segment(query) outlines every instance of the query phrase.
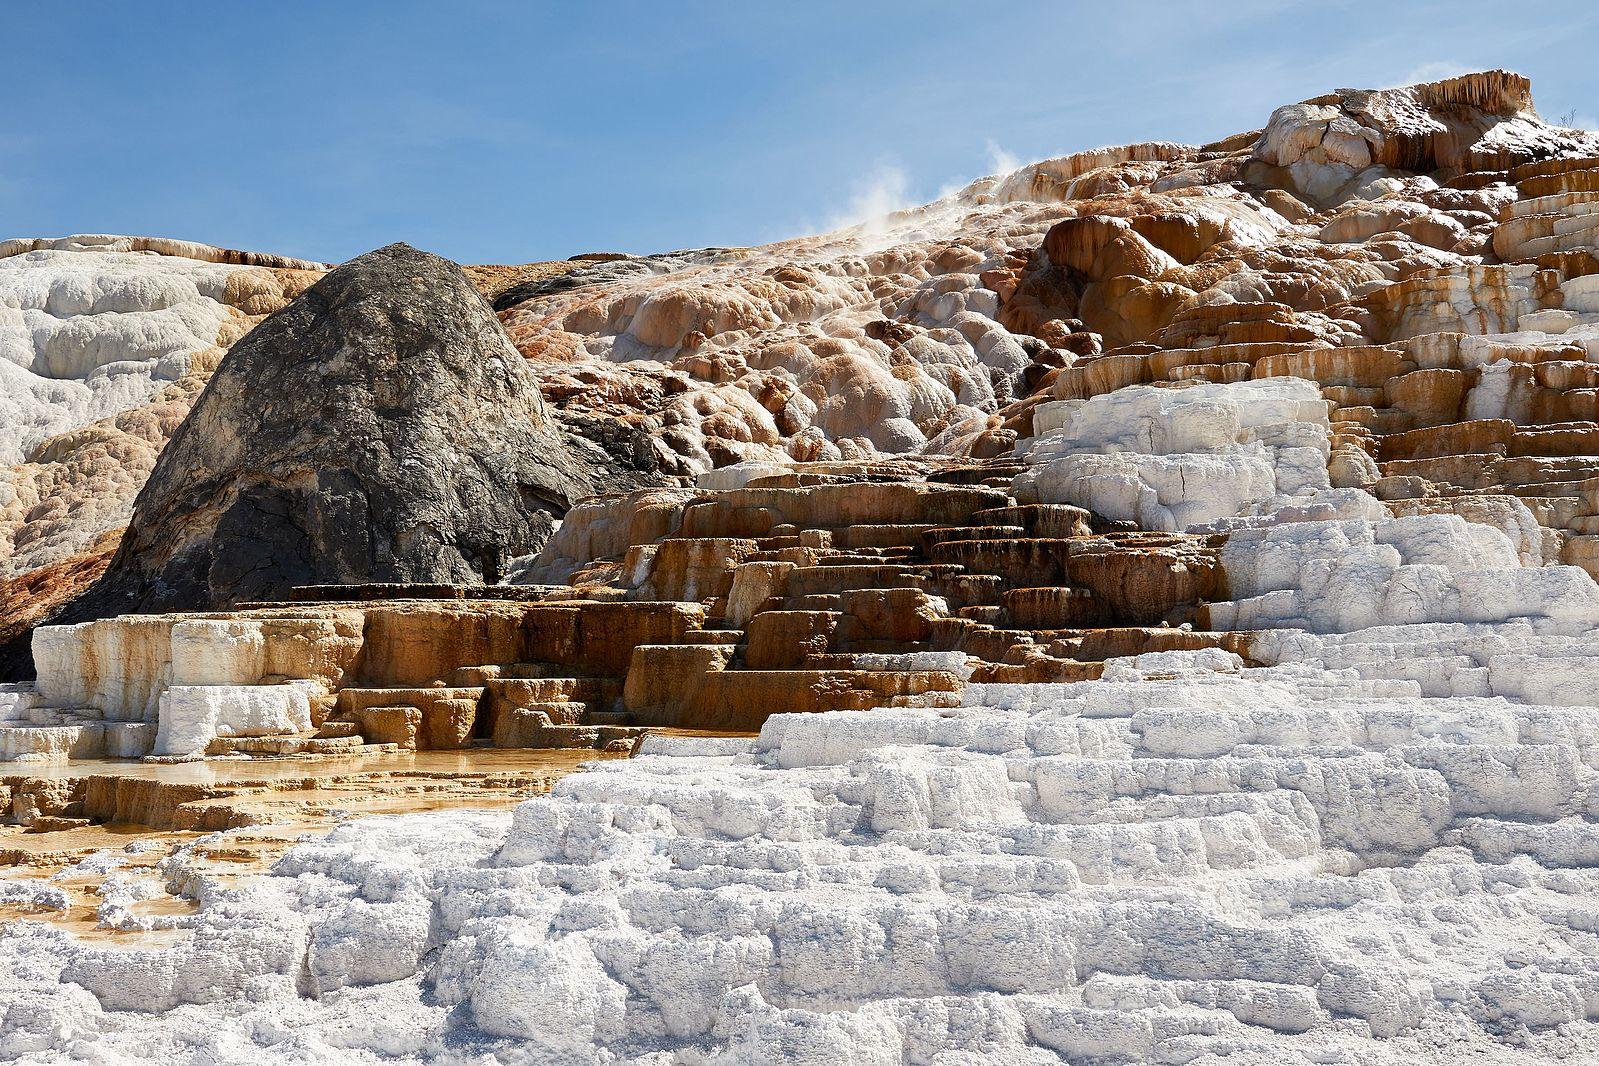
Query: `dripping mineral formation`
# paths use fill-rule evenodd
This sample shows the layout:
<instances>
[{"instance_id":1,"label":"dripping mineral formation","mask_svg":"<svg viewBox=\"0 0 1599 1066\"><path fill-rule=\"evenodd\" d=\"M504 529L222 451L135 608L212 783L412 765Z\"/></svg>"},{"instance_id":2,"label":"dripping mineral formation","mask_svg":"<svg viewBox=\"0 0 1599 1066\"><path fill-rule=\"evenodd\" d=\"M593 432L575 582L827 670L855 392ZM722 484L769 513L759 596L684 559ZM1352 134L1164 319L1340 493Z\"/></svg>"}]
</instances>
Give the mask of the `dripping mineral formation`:
<instances>
[{"instance_id":1,"label":"dripping mineral formation","mask_svg":"<svg viewBox=\"0 0 1599 1066\"><path fill-rule=\"evenodd\" d=\"M598 760L510 812L453 810L359 819L288 850L265 877L227 882L180 858L164 871L194 905L171 942L106 944L41 921L15 921L0 939L0 1053L27 1061L508 1061L588 1063L1545 1062L1599 1057L1599 136L1542 122L1525 78L1494 71L1400 89L1339 91L1262 115L1264 127L1211 144L1140 143L1045 160L859 228L767 246L463 269L398 244L334 268L169 241L94 236L0 244L0 394L5 611L32 664L0 692L0 752L14 763L8 817L37 831L92 822L109 792L69 773L37 787L25 771L118 757L149 767L211 759L318 760L517 748L593 749ZM105 881L101 922L140 926L128 900L158 889L129 875ZM0 880L4 900L42 915L67 904L48 881ZM164 805L171 828L214 828L199 805ZM115 871L129 856L105 850L79 866Z\"/></svg>"}]
</instances>

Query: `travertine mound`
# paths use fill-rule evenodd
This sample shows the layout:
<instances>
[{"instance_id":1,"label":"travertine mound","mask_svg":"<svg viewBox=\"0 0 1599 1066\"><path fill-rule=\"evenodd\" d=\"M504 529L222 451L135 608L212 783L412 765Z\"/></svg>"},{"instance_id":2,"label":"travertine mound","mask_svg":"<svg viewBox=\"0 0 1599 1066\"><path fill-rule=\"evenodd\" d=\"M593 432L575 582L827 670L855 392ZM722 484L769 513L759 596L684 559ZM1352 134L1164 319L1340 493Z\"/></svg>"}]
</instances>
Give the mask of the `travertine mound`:
<instances>
[{"instance_id":1,"label":"travertine mound","mask_svg":"<svg viewBox=\"0 0 1599 1066\"><path fill-rule=\"evenodd\" d=\"M161 458L136 503L127 536L104 579L108 594L148 608L216 606L279 595L293 585L344 581L495 581L509 560L537 549L569 502L594 490L616 468L605 455L574 453L549 417L525 367L482 298L454 264L401 244L360 257L333 271L230 350Z\"/></svg>"},{"instance_id":2,"label":"travertine mound","mask_svg":"<svg viewBox=\"0 0 1599 1066\"><path fill-rule=\"evenodd\" d=\"M1549 532L1549 550L1599 569L1598 529L1580 491L1599 383L1585 367L1596 261L1590 252L1596 134L1557 128L1537 118L1525 78L1489 71L1403 89L1345 90L1275 110L1262 129L1201 146L1157 142L1085 151L980 180L939 202L834 233L748 249L709 248L649 256L595 255L560 264L474 269L558 418L604 450L684 478L738 462L851 461L919 451L995 457L1033 434L1032 409L1048 399L1084 398L1129 384L1292 375L1316 381L1333 403L1339 483L1395 477L1378 491L1383 497L1542 492L1530 506ZM119 438L79 450L87 461L23 474L11 511L31 516L61 480L95 486L92 506L51 503L15 533L14 576L79 552L126 512L97 501L124 500L145 474L152 447ZM255 270L315 265L153 239L81 237L7 243L29 256L121 258L141 263L256 264ZM1471 467L1436 460L1461 447L1533 460ZM72 364L94 362L73 334L60 356Z\"/></svg>"},{"instance_id":3,"label":"travertine mound","mask_svg":"<svg viewBox=\"0 0 1599 1066\"><path fill-rule=\"evenodd\" d=\"M322 269L316 264L170 241L82 236L55 241L0 241L0 581L19 577L38 567L60 563L104 533L125 523L131 502L161 448L227 347L309 285Z\"/></svg>"},{"instance_id":4,"label":"travertine mound","mask_svg":"<svg viewBox=\"0 0 1599 1066\"><path fill-rule=\"evenodd\" d=\"M327 264L272 254L221 248L196 242L168 238L97 234L75 234L59 238L16 238L0 240L0 258L42 251L88 251L110 253L144 253L210 263L320 272L330 269Z\"/></svg>"},{"instance_id":5,"label":"travertine mound","mask_svg":"<svg viewBox=\"0 0 1599 1066\"><path fill-rule=\"evenodd\" d=\"M202 905L176 946L117 952L24 924L0 941L0 1050L25 1056L180 1057L609 1063L1420 1063L1586 1061L1599 1057L1598 911L1599 521L1599 137L1541 122L1524 78L1490 71L1398 90L1344 90L1275 111L1264 128L1201 147L1156 142L1083 152L980 181L939 203L840 233L764 247L611 258L509 280L495 303L556 418L679 480L577 502L539 553L505 566L513 585L327 585L238 611L117 617L36 631L37 685L0 686L0 757L51 760L152 751L163 759L507 745L628 747L641 753L573 776L508 819L455 813L360 822L293 851L265 881L234 890L176 863L170 871ZM72 806L70 789L19 789L9 817L43 831ZM59 909L48 886L0 883L0 902ZM761 729L758 737L649 735L649 731Z\"/></svg>"}]
</instances>

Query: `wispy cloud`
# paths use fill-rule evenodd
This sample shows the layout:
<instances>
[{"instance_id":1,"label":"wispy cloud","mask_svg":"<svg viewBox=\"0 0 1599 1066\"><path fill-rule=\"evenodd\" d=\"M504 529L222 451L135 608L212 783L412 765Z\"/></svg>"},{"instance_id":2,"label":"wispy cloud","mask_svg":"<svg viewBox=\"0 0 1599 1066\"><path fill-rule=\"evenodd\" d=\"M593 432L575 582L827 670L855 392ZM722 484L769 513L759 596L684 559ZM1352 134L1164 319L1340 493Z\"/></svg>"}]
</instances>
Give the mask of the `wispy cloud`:
<instances>
[{"instance_id":1,"label":"wispy cloud","mask_svg":"<svg viewBox=\"0 0 1599 1066\"><path fill-rule=\"evenodd\" d=\"M1399 87L1443 80L1473 72L1474 67L1452 60L1440 60L1424 63L1413 68L1399 80L1390 87Z\"/></svg>"},{"instance_id":2,"label":"wispy cloud","mask_svg":"<svg viewBox=\"0 0 1599 1066\"><path fill-rule=\"evenodd\" d=\"M23 204L28 187L20 172L38 155L34 137L16 133L0 134L0 157L8 160L6 172L0 172L0 203ZM0 239L25 234L0 233Z\"/></svg>"},{"instance_id":3,"label":"wispy cloud","mask_svg":"<svg viewBox=\"0 0 1599 1066\"><path fill-rule=\"evenodd\" d=\"M364 188L381 181L392 193L409 186L418 167L447 171L462 169L470 158L480 166L548 141L531 118L517 115L501 116L474 102L463 102L415 91L396 92L382 109L361 108L359 101L346 101L336 108L322 139L301 149L302 157L323 186Z\"/></svg>"},{"instance_id":4,"label":"wispy cloud","mask_svg":"<svg viewBox=\"0 0 1599 1066\"><path fill-rule=\"evenodd\" d=\"M372 143L380 145L391 145L408 149L438 149L473 144L492 146L515 144L536 135L536 128L522 116L497 113L492 108L413 91L396 96L392 107L374 122L371 116L367 117L367 127Z\"/></svg>"},{"instance_id":5,"label":"wispy cloud","mask_svg":"<svg viewBox=\"0 0 1599 1066\"><path fill-rule=\"evenodd\" d=\"M776 243L796 237L858 229L857 239L864 238L870 243L888 232L892 214L922 205L923 200L913 190L908 173L900 164L881 159L874 163L861 164L855 179L831 183L848 191L842 204L835 199L831 204L824 203L819 214L804 213L771 222L754 232L752 243Z\"/></svg>"}]
</instances>

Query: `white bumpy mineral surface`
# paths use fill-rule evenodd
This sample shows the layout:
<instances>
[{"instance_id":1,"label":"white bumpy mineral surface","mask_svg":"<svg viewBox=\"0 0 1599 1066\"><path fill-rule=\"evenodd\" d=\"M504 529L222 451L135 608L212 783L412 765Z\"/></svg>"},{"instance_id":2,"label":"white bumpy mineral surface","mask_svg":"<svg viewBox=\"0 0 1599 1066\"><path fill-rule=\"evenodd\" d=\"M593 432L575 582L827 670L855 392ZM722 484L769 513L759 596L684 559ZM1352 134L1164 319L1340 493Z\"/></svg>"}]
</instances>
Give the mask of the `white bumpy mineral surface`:
<instances>
[{"instance_id":1,"label":"white bumpy mineral surface","mask_svg":"<svg viewBox=\"0 0 1599 1066\"><path fill-rule=\"evenodd\" d=\"M79 234L69 238L0 240L0 583L84 553L100 535L125 525L132 501L160 450L227 347L315 279L321 264L221 249L185 241Z\"/></svg>"},{"instance_id":2,"label":"white bumpy mineral surface","mask_svg":"<svg viewBox=\"0 0 1599 1066\"><path fill-rule=\"evenodd\" d=\"M369 819L294 850L272 877L207 901L192 941L159 950L107 950L39 925L12 925L3 945L4 1053L48 1061L63 1047L108 1061L378 1061L415 1057L452 1061L718 1063L1060 1062L1440 1062L1496 1038L1546 1054L1599 1054L1599 1038L1583 1021L1599 1012L1591 710L1479 697L1422 696L1414 683L1295 665L1241 671L1238 657L1212 650L1115 661L1102 681L1060 685L971 686L961 709L777 716L747 754L695 754L692 742L578 774L509 816L463 813Z\"/></svg>"},{"instance_id":3,"label":"white bumpy mineral surface","mask_svg":"<svg viewBox=\"0 0 1599 1066\"><path fill-rule=\"evenodd\" d=\"M1027 166L871 227L756 249L601 261L496 296L500 319L566 416L627 417L650 431L663 469L708 490L749 490L751 521L804 481L880 503L904 487L829 480L877 455L947 452L986 461L989 526L771 522L771 559L715 504L677 486L577 505L533 572L559 582L611 572L647 605L675 594L742 626L795 582L782 637L848 593L821 579L905 556L900 533L943 558L1004 564L1006 603L937 604L921 584L864 590L918 604L917 651L862 652L856 669L948 671L945 703L770 716L758 738L648 736L635 758L596 763L510 813L448 811L362 819L295 847L265 878L222 882L180 851L160 871L200 906L174 944L110 946L34 920L0 926L0 1057L35 1063L883 1064L1594 1063L1599 1055L1599 366L1599 136L1539 121L1524 78L1493 71L1394 91L1347 90L1277 109L1261 131L1200 147L1155 142L1087 152ZM32 471L0 503L19 555L44 529L26 490L72 450L45 439L144 397L173 352L229 344L212 270L244 271L283 298L302 264L244 262L198 246L137 247L178 261L79 271L98 252L24 245L0 248L1 292L40 293L0 309L0 370L18 420L0 451ZM0 719L47 729L32 757L139 749L181 758L223 738L303 730L345 659L288 653L303 643L250 621L165 618L39 630L39 688L0 687ZM1050 683L1000 684L1046 646L1071 655L1097 632L1043 613L1038 634L1007 615L1034 600L1112 599L1127 588L1194 590L1195 620L1114 630L1181 649L1076 660ZM121 332L56 358L51 337L88 328L55 313L93 305ZM54 885L0 878L0 904L42 911L68 905ZM103 925L152 925L125 905L150 887L131 877L105 896ZM958 628L999 646L1000 664L932 644ZM865 553L844 566L812 565L835 534ZM654 646L715 661L718 678L734 647ZM400 642L418 656L448 639L443 624Z\"/></svg>"},{"instance_id":4,"label":"white bumpy mineral surface","mask_svg":"<svg viewBox=\"0 0 1599 1066\"><path fill-rule=\"evenodd\" d=\"M1144 529L1181 531L1214 523L1286 496L1298 496L1329 488L1327 465L1330 447L1327 405L1316 382L1287 377L1174 389L1136 386L1084 400L1064 400L1045 404L1035 418L1035 428L1058 427L1042 433L1024 453L1030 468L1017 485L1019 499L1076 504L1115 520L1132 521Z\"/></svg>"}]
</instances>

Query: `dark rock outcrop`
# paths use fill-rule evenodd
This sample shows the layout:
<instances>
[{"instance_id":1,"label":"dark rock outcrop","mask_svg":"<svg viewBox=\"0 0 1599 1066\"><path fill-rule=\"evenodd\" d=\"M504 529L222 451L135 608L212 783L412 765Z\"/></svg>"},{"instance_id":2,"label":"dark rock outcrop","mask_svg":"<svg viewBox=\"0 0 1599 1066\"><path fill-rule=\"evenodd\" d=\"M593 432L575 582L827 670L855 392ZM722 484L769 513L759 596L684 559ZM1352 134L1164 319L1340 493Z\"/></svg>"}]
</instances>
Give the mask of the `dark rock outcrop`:
<instances>
[{"instance_id":1,"label":"dark rock outcrop","mask_svg":"<svg viewBox=\"0 0 1599 1066\"><path fill-rule=\"evenodd\" d=\"M585 264L569 271L517 284L498 293L493 300L494 309L501 312L533 299L552 296L589 286L612 284L620 281L670 273L694 266L711 264L738 253L737 249L711 247L676 251L649 256L608 255L573 258L586 259Z\"/></svg>"},{"instance_id":2,"label":"dark rock outcrop","mask_svg":"<svg viewBox=\"0 0 1599 1066\"><path fill-rule=\"evenodd\" d=\"M295 585L336 582L495 582L511 559L538 549L570 502L589 493L637 484L637 449L616 459L592 445L580 447L548 413L523 358L458 265L397 243L343 264L233 347L161 457L135 505L133 521L97 592L116 609L169 610L273 598Z\"/></svg>"}]
</instances>

